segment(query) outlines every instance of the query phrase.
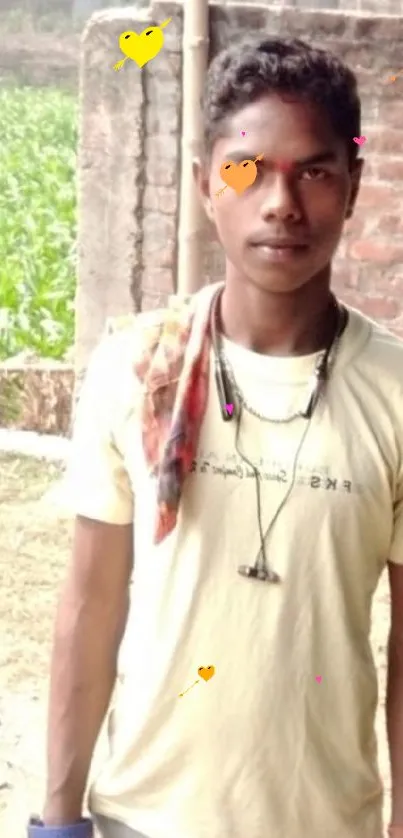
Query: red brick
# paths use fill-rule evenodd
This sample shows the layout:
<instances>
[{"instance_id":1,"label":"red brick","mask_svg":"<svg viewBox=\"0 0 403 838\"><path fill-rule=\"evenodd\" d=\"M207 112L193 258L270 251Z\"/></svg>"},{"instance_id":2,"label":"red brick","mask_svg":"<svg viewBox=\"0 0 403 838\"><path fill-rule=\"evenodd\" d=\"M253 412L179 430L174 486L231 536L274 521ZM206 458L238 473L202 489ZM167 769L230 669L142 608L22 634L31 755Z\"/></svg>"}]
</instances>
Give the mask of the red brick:
<instances>
[{"instance_id":1,"label":"red brick","mask_svg":"<svg viewBox=\"0 0 403 838\"><path fill-rule=\"evenodd\" d=\"M345 303L361 311L368 316L378 321L386 321L393 320L399 317L400 313L400 306L398 301L394 298L383 296L369 296L357 293L351 290L347 290L342 292L341 296Z\"/></svg>"},{"instance_id":2,"label":"red brick","mask_svg":"<svg viewBox=\"0 0 403 838\"><path fill-rule=\"evenodd\" d=\"M396 183L400 188L400 185L403 181L403 158L401 157L394 159L379 157L375 163L374 161L374 169L378 180L385 181L390 181ZM402 125L403 123L403 117L402 119Z\"/></svg>"},{"instance_id":3,"label":"red brick","mask_svg":"<svg viewBox=\"0 0 403 838\"><path fill-rule=\"evenodd\" d=\"M356 209L353 215L350 219L346 221L344 227L343 236L348 239L362 235L365 227L365 216Z\"/></svg>"},{"instance_id":4,"label":"red brick","mask_svg":"<svg viewBox=\"0 0 403 838\"><path fill-rule=\"evenodd\" d=\"M378 229L379 233L383 234L392 235L403 235L403 217L396 215L387 214L382 216L379 220Z\"/></svg>"},{"instance_id":5,"label":"red brick","mask_svg":"<svg viewBox=\"0 0 403 838\"><path fill-rule=\"evenodd\" d=\"M363 296L384 296L400 300L402 296L401 290L402 280L400 276L400 283L398 275L395 265L388 267L371 265L369 270L367 263L361 263L359 270L358 281L357 285L359 293L363 294Z\"/></svg>"},{"instance_id":6,"label":"red brick","mask_svg":"<svg viewBox=\"0 0 403 838\"><path fill-rule=\"evenodd\" d=\"M391 296L395 297L398 302L400 309L401 315L403 315L403 307L402 303L403 297L403 283L402 272L399 270L397 270L392 267L387 273L384 277L384 284L388 283L387 296ZM378 286L380 286L380 281L378 281Z\"/></svg>"},{"instance_id":7,"label":"red brick","mask_svg":"<svg viewBox=\"0 0 403 838\"><path fill-rule=\"evenodd\" d=\"M351 289L356 290L360 288L360 273L361 269L359 265L349 260L338 258L333 271L333 279L332 284L336 293L341 295L345 289Z\"/></svg>"},{"instance_id":8,"label":"red brick","mask_svg":"<svg viewBox=\"0 0 403 838\"><path fill-rule=\"evenodd\" d=\"M363 240L357 240L350 244L349 251L349 255L354 259L372 261L379 263L386 264L403 261L403 245L395 245L387 241L375 241L368 238Z\"/></svg>"},{"instance_id":9,"label":"red brick","mask_svg":"<svg viewBox=\"0 0 403 838\"><path fill-rule=\"evenodd\" d=\"M368 208L376 208L378 213L383 207L389 207L390 203L394 201L398 196L392 186L378 185L380 184L363 182L361 186L357 201L357 207L358 211L361 207Z\"/></svg>"},{"instance_id":10,"label":"red brick","mask_svg":"<svg viewBox=\"0 0 403 838\"><path fill-rule=\"evenodd\" d=\"M387 91L395 94L395 99L391 101L390 100L383 97L379 105L379 112L378 117L380 124L386 124L393 128L401 129L403 124L403 75L402 77L398 77L394 83L388 83L386 79L386 85Z\"/></svg>"},{"instance_id":11,"label":"red brick","mask_svg":"<svg viewBox=\"0 0 403 838\"><path fill-rule=\"evenodd\" d=\"M377 129L371 129L367 132L368 142L366 145L366 150L376 153L377 152L383 152L389 154L400 154L402 149L403 131L392 128L387 124L383 126L379 121Z\"/></svg>"},{"instance_id":12,"label":"red brick","mask_svg":"<svg viewBox=\"0 0 403 838\"><path fill-rule=\"evenodd\" d=\"M363 179L362 183L372 182L372 181L377 179L377 161L380 159L378 155L374 156L365 157L364 167L363 172Z\"/></svg>"}]
</instances>

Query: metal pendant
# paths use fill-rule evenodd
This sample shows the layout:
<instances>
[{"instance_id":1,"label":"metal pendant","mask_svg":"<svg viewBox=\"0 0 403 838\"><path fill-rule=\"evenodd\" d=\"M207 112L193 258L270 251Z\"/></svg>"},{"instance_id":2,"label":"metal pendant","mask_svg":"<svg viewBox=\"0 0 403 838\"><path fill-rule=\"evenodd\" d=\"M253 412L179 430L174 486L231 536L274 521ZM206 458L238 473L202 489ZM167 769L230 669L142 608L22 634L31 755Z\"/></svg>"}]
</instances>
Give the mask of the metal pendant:
<instances>
[{"instance_id":1,"label":"metal pendant","mask_svg":"<svg viewBox=\"0 0 403 838\"><path fill-rule=\"evenodd\" d=\"M257 579L260 581L268 581L269 583L276 584L280 582L280 578L277 573L269 569L258 568L253 566L242 565L238 567L238 573L243 576L250 578Z\"/></svg>"}]
</instances>

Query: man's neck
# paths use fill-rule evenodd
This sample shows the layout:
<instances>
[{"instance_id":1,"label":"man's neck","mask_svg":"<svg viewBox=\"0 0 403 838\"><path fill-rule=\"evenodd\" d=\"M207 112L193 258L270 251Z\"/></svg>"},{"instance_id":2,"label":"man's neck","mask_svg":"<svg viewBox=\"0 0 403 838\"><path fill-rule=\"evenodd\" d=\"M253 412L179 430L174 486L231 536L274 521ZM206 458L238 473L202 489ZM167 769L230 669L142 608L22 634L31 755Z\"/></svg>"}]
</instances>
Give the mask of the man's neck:
<instances>
[{"instance_id":1,"label":"man's neck","mask_svg":"<svg viewBox=\"0 0 403 838\"><path fill-rule=\"evenodd\" d=\"M275 356L290 356L307 355L325 348L333 336L336 327L337 313L332 303L332 296L328 283L311 283L312 287L306 286L294 294L267 293L253 286L236 282L227 282L221 298L219 312L219 326L224 335L230 340L258 353Z\"/></svg>"}]
</instances>

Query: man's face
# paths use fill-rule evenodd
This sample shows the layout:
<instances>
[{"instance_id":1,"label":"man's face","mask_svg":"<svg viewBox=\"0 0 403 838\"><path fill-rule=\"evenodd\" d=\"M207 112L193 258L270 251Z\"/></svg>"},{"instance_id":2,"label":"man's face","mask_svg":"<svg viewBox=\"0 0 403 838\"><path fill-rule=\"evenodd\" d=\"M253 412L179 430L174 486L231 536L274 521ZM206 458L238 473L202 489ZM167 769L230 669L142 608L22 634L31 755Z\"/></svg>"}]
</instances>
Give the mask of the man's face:
<instances>
[{"instance_id":1,"label":"man's face","mask_svg":"<svg viewBox=\"0 0 403 838\"><path fill-rule=\"evenodd\" d=\"M358 161L350 171L345 144L335 134L322 111L314 105L296 99L270 94L240 110L229 120L226 136L215 143L208 172L197 162L194 170L207 214L214 224L227 258L227 276L256 285L267 291L290 292L321 276L326 276L341 235L344 221L351 215L358 192L362 163ZM257 179L240 194L228 185L219 197L215 194L226 185L220 175L221 166L228 161L238 163L261 156L257 164Z\"/></svg>"}]
</instances>

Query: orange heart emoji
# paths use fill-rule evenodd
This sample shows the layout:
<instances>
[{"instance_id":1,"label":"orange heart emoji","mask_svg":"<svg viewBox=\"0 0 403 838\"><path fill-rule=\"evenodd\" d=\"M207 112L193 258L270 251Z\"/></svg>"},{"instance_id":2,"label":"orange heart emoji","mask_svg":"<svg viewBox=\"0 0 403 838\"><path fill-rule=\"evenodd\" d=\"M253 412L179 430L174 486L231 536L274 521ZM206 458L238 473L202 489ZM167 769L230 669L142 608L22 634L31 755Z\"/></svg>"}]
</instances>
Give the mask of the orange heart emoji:
<instances>
[{"instance_id":1,"label":"orange heart emoji","mask_svg":"<svg viewBox=\"0 0 403 838\"><path fill-rule=\"evenodd\" d=\"M257 176L257 168L256 164L253 160L247 159L237 164L231 160L223 163L220 169L220 176L225 183L236 191L237 195L241 195L246 189L253 184Z\"/></svg>"},{"instance_id":2,"label":"orange heart emoji","mask_svg":"<svg viewBox=\"0 0 403 838\"><path fill-rule=\"evenodd\" d=\"M215 667L211 665L207 667L199 667L198 669L198 673L203 680L207 681L211 679L214 675L215 673Z\"/></svg>"}]
</instances>

